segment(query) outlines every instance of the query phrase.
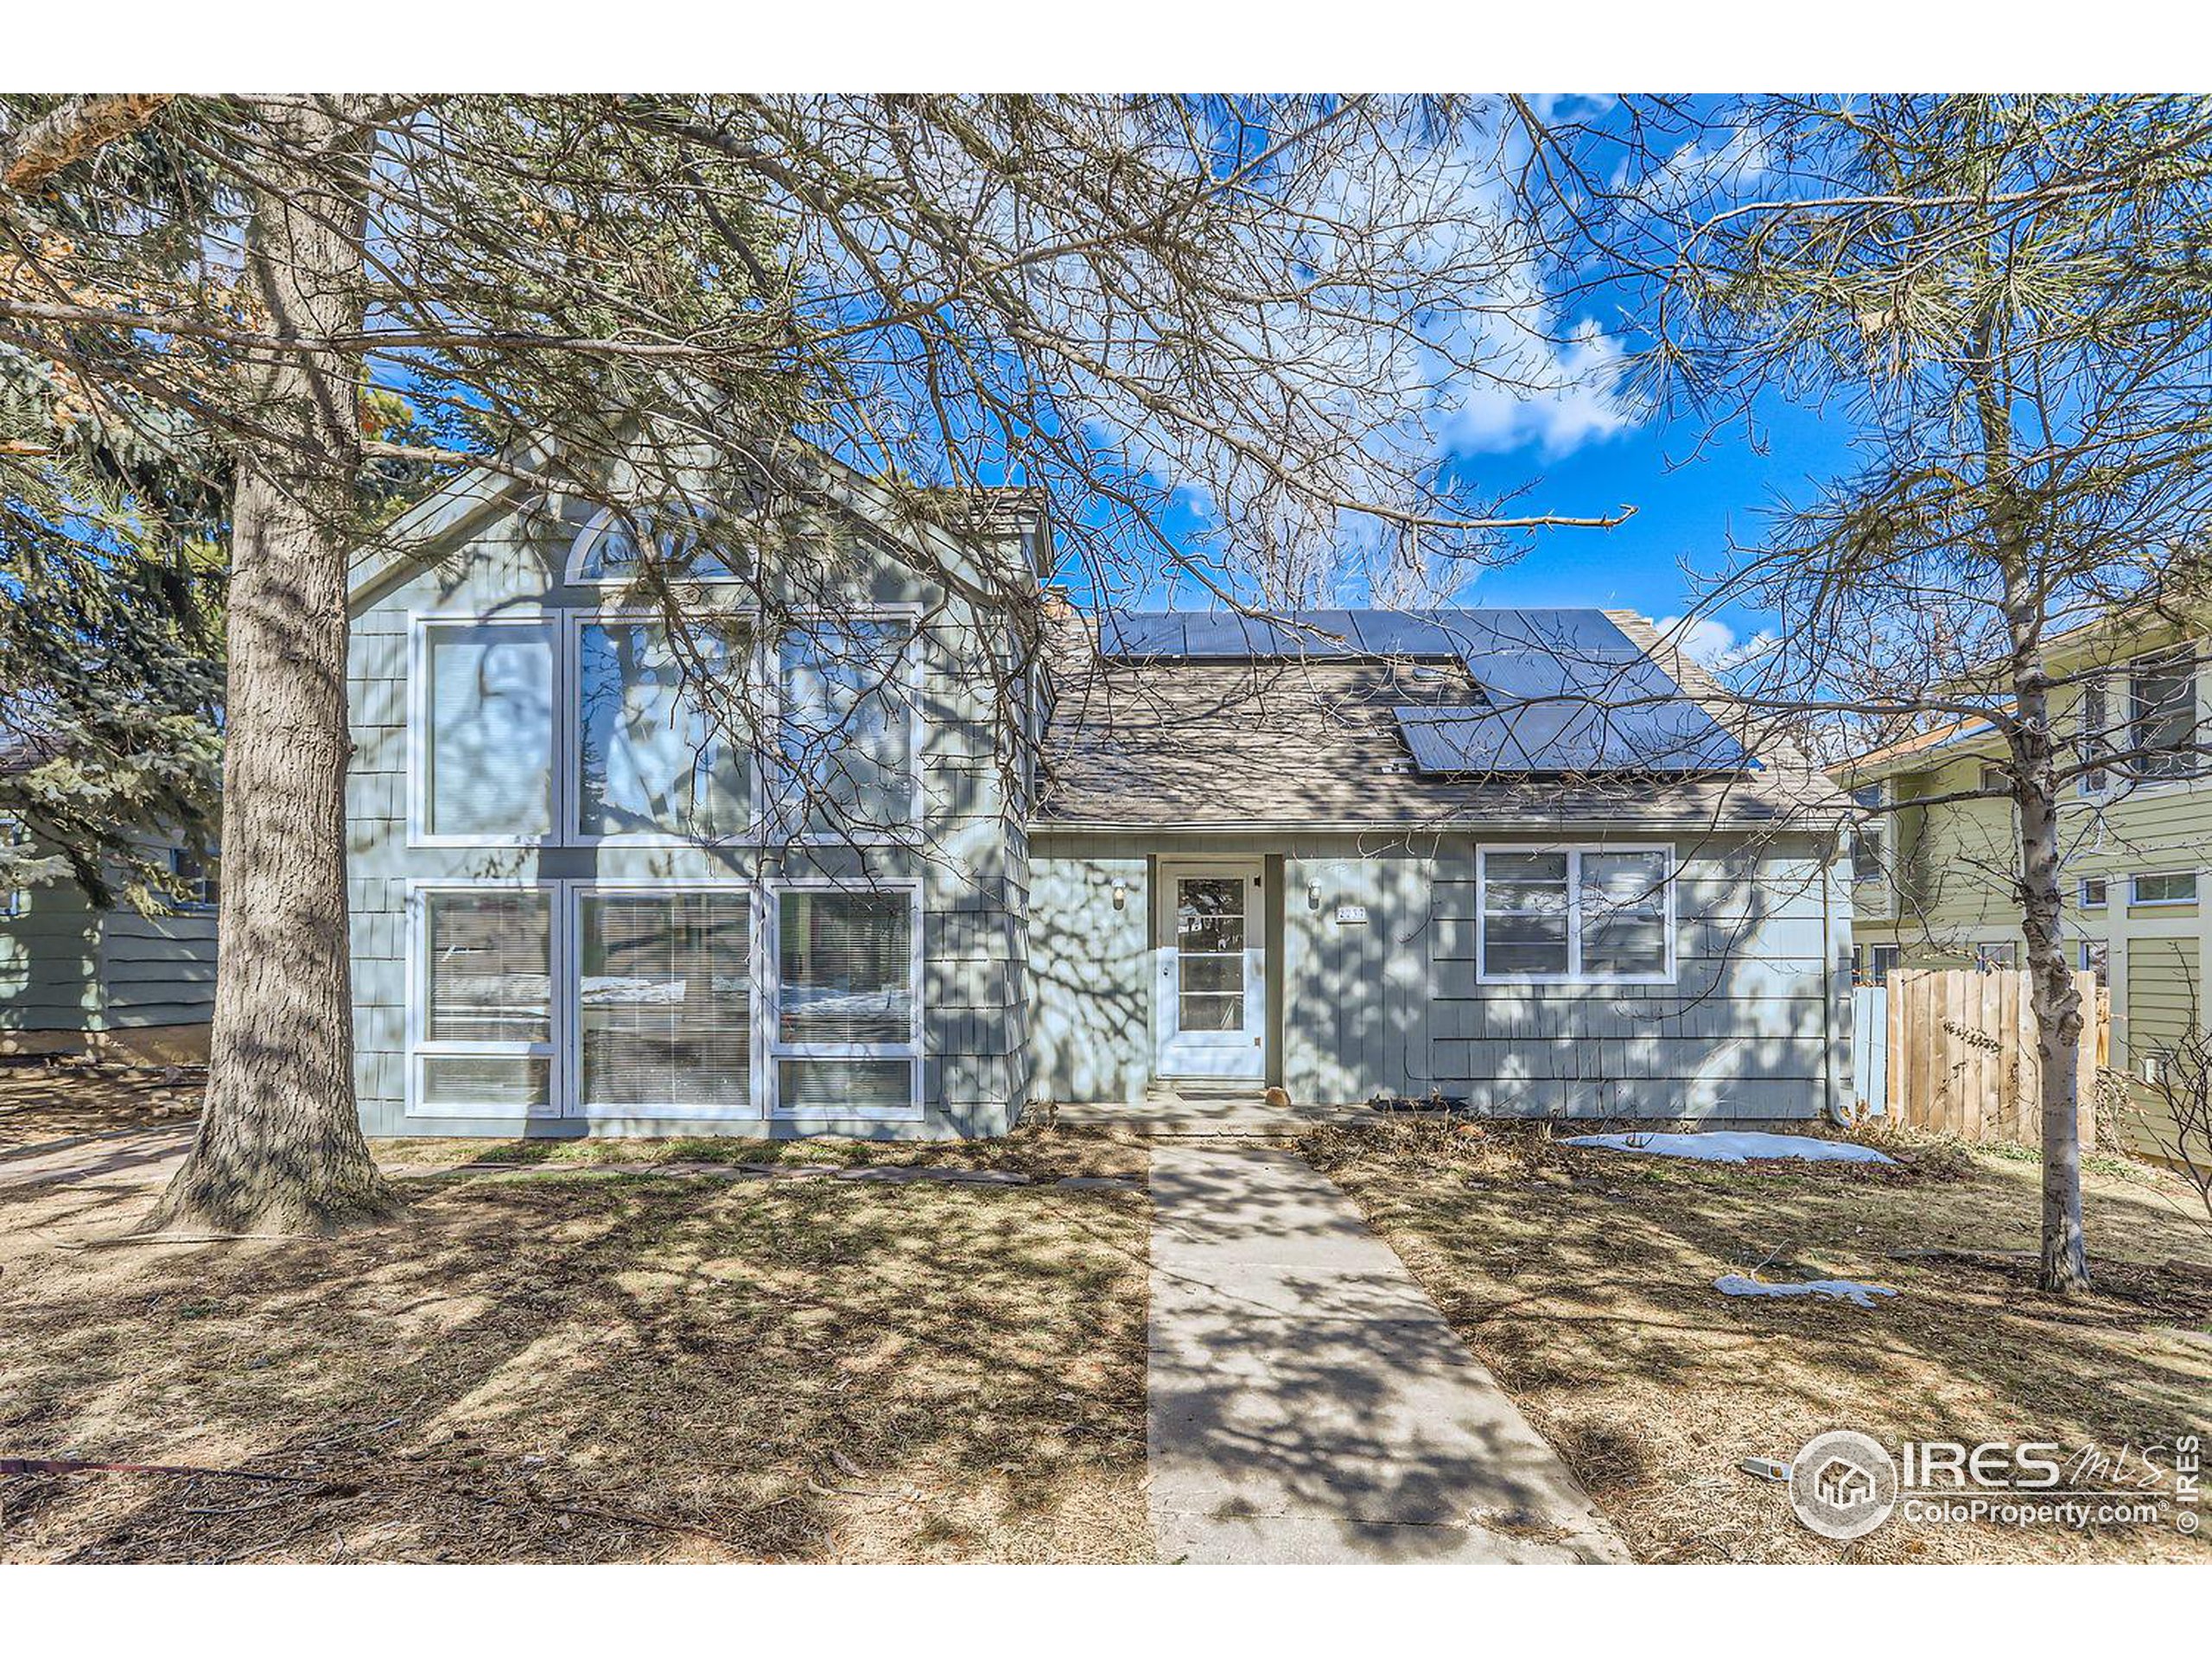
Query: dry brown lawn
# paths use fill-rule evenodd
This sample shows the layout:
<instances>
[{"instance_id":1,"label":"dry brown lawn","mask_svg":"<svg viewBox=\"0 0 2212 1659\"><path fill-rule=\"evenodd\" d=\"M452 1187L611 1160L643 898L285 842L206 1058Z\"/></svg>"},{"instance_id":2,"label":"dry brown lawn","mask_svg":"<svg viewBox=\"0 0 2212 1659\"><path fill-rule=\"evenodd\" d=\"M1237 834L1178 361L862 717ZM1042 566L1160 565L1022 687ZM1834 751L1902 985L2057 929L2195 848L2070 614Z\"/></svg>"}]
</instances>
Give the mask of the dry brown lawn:
<instances>
[{"instance_id":1,"label":"dry brown lawn","mask_svg":"<svg viewBox=\"0 0 2212 1659\"><path fill-rule=\"evenodd\" d=\"M1643 1560L1696 1561L2209 1560L2212 1551L2166 1526L2092 1533L1890 1522L1856 1544L1834 1544L1796 1523L1783 1490L1738 1470L1745 1456L1788 1459L1817 1431L1853 1427L1894 1447L1903 1439L2032 1439L2141 1447L2190 1427L2212 1433L2212 1243L2192 1195L2164 1173L2099 1159L2087 1179L2086 1206L2097 1291L2074 1302L2037 1294L2028 1252L2034 1245L2039 1168L2033 1160L1935 1144L1897 1147L1907 1167L1770 1163L1733 1167L1560 1147L1540 1133L1417 1123L1314 1133L1304 1146L1354 1197L1543 1433L1560 1449ZM1869 1311L1829 1301L1728 1298L1713 1288L1717 1276L1764 1265L1764 1278L1847 1277L1894 1284L1902 1294Z\"/></svg>"},{"instance_id":2,"label":"dry brown lawn","mask_svg":"<svg viewBox=\"0 0 2212 1659\"><path fill-rule=\"evenodd\" d=\"M0 1559L13 1560L1131 1560L1151 1554L1143 1496L1147 1200L1140 1191L742 1180L642 1173L612 1182L582 1172L404 1179L412 1205L401 1221L340 1239L194 1246L92 1243L124 1230L152 1197L143 1179L0 1188L0 1455L245 1469L306 1477L283 1484L224 1475L66 1474L0 1478Z\"/></svg>"}]
</instances>

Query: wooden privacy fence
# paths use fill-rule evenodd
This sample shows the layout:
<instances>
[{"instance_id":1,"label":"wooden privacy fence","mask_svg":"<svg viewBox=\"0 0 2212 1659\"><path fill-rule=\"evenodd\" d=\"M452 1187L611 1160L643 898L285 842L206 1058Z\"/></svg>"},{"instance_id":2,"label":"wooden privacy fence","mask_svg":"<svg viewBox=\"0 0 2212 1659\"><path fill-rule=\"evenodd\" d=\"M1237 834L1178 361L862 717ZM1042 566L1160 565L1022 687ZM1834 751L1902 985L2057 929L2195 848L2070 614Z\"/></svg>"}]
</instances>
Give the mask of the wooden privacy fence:
<instances>
[{"instance_id":1,"label":"wooden privacy fence","mask_svg":"<svg viewBox=\"0 0 2212 1659\"><path fill-rule=\"evenodd\" d=\"M1885 988L1865 988L1857 1009L1862 1022L1878 1011L1884 1029L1863 1033L1855 1054L1869 1063L1859 1072L1859 1093L1868 1107L1893 1115L1908 1126L1968 1139L2039 1145L2041 1071L2027 971L2020 969L1892 969ZM2077 1069L2081 1144L2085 1150L2094 1146L2096 1077L2109 1058L2109 996L2087 971L2074 976L2086 1020Z\"/></svg>"}]
</instances>

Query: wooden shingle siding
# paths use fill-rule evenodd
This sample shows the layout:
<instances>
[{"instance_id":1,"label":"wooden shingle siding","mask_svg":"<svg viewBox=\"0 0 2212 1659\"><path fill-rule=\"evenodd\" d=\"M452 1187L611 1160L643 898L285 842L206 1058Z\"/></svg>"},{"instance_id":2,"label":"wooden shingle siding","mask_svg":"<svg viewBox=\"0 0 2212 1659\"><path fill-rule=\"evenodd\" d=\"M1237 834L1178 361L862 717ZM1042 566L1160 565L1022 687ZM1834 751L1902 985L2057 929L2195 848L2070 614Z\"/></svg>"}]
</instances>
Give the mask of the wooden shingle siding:
<instances>
[{"instance_id":1,"label":"wooden shingle siding","mask_svg":"<svg viewBox=\"0 0 2212 1659\"><path fill-rule=\"evenodd\" d=\"M760 849L748 846L409 847L410 615L535 617L554 608L596 605L607 594L563 585L565 558L579 519L508 510L455 518L458 537L356 600L348 701L356 748L348 779L349 896L359 1095L364 1124L372 1134L515 1135L519 1121L410 1118L406 1115L409 884L427 880L754 881L787 878L917 880L922 884L923 1122L830 1120L594 1121L591 1132L785 1134L830 1130L869 1135L992 1134L1006 1128L1028 1092L1026 981L1018 923L1029 878L1027 847L1016 841L999 770L982 657L995 644L943 594L924 588L865 531L848 526L830 563L849 570L855 594L870 603L919 606L920 769L925 830L921 848ZM533 1132L577 1133L580 1119L533 1126Z\"/></svg>"},{"instance_id":2,"label":"wooden shingle siding","mask_svg":"<svg viewBox=\"0 0 2212 1659\"><path fill-rule=\"evenodd\" d=\"M1478 975L1474 836L1431 835L1390 849L1351 837L1295 836L1281 863L1281 1077L1295 1101L1352 1103L1380 1093L1460 1095L1489 1113L1804 1119L1820 1114L1848 1084L1846 897L1822 844L1812 836L1713 838L1677 844L1676 980L1673 984L1482 984ZM1151 1065L1149 938L1139 899L1149 849L1154 855L1243 852L1245 837L1040 835L1032 944L1039 1007L1035 1089L1057 1100L1090 1102L1141 1099ZM1664 839L1618 830L1561 835L1563 841ZM1117 875L1130 886L1128 907L1116 914L1108 896ZM1338 906L1365 906L1366 923L1338 923Z\"/></svg>"}]
</instances>

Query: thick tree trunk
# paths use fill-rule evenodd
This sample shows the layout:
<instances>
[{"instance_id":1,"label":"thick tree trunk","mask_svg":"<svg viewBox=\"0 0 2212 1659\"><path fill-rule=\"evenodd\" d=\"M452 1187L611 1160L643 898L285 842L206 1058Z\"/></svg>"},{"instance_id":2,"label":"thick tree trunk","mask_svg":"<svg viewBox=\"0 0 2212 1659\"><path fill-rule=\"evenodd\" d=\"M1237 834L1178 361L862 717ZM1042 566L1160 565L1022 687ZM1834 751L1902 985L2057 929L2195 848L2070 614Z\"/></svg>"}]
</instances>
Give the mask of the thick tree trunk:
<instances>
[{"instance_id":1,"label":"thick tree trunk","mask_svg":"<svg viewBox=\"0 0 2212 1659\"><path fill-rule=\"evenodd\" d=\"M149 1224L154 1228L219 1231L328 1230L389 1212L393 1202L359 1128L354 1097L343 803L347 759L346 578L359 442L354 365L322 353L284 353L254 369L257 417L292 441L239 454L233 501L219 963L207 1096L196 1141ZM369 159L365 141L332 112L292 108L271 113L272 155L260 163L265 192L257 201L247 274L276 333L324 337L360 329L363 214L359 196Z\"/></svg>"},{"instance_id":2,"label":"thick tree trunk","mask_svg":"<svg viewBox=\"0 0 2212 1659\"><path fill-rule=\"evenodd\" d=\"M2082 1213L2077 1057L2085 1020L2061 932L2062 890L2053 747L2049 728L2048 690L2038 666L2020 677L2018 690L2020 722L2013 736L2014 796L2018 814L2021 860L2020 892L2031 994L2041 1066L2042 1166L2041 1288L2064 1294L2087 1288L2089 1283Z\"/></svg>"}]
</instances>

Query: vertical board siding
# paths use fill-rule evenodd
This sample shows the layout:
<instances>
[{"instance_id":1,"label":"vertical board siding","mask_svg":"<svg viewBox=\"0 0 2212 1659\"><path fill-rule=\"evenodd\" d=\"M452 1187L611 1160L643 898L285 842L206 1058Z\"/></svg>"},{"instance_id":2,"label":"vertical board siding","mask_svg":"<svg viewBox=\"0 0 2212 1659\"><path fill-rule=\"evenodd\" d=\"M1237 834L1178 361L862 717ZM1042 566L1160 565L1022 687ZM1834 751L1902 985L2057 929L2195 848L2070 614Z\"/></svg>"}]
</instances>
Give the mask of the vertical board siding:
<instances>
[{"instance_id":1,"label":"vertical board siding","mask_svg":"<svg viewBox=\"0 0 2212 1659\"><path fill-rule=\"evenodd\" d=\"M1866 1002L1861 1017L1883 1022L1885 1070L1882 1109L1909 1127L1973 1141L2040 1146L2042 1067L2027 970L1898 969L1885 987L1861 988ZM2097 1075L2109 1054L2110 1002L2091 973L2075 975L2075 989L2083 1000L2086 1028L2077 1058L2080 1138L2084 1149L2094 1148L2100 1130L2095 1114Z\"/></svg>"}]
</instances>

